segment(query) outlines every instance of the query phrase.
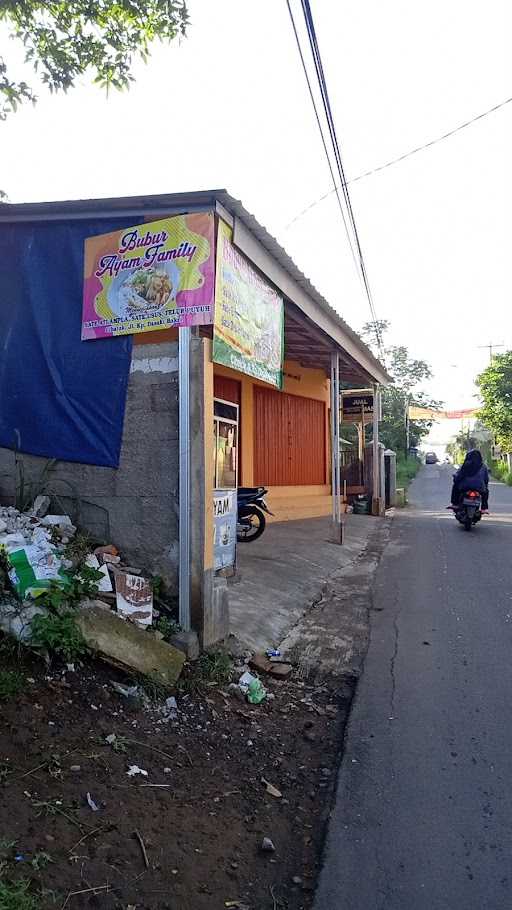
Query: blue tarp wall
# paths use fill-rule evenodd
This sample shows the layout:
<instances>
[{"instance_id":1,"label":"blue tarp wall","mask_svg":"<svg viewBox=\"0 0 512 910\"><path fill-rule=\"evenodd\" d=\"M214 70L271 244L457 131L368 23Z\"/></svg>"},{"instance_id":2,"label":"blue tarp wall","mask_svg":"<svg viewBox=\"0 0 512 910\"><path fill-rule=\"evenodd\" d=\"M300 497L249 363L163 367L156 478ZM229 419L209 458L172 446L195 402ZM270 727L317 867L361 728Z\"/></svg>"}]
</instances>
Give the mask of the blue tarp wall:
<instances>
[{"instance_id":1,"label":"blue tarp wall","mask_svg":"<svg viewBox=\"0 0 512 910\"><path fill-rule=\"evenodd\" d=\"M88 464L115 467L119 464L125 405L131 358L132 340L131 336L81 342L81 324L84 242L85 238L130 226L130 221L120 219L0 224L0 446L12 448L16 445L21 452Z\"/></svg>"}]
</instances>

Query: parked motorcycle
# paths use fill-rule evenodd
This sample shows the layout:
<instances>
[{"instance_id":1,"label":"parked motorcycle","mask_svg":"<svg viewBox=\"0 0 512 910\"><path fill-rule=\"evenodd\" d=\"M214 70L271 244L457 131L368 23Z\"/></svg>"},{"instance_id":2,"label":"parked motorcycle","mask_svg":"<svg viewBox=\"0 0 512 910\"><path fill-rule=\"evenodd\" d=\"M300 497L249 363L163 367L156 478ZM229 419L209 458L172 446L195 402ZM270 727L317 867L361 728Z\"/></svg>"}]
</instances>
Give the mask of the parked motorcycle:
<instances>
[{"instance_id":1,"label":"parked motorcycle","mask_svg":"<svg viewBox=\"0 0 512 910\"><path fill-rule=\"evenodd\" d=\"M481 493L473 490L462 493L460 503L455 510L455 517L464 527L467 532L471 531L472 527L480 521L482 516L481 508L482 502Z\"/></svg>"},{"instance_id":2,"label":"parked motorcycle","mask_svg":"<svg viewBox=\"0 0 512 910\"><path fill-rule=\"evenodd\" d=\"M253 541L262 535L265 529L266 524L265 513L272 515L266 504L264 497L269 491L263 487L243 488L243 487L238 488L237 505L237 540L241 542Z\"/></svg>"}]
</instances>

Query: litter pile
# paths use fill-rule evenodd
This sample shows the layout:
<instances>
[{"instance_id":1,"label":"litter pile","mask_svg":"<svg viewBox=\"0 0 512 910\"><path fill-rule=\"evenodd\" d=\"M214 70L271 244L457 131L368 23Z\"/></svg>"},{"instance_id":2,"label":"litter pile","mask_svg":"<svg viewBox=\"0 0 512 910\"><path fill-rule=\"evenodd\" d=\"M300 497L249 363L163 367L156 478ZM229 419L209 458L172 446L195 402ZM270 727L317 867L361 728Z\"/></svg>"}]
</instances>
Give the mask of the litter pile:
<instances>
[{"instance_id":1,"label":"litter pile","mask_svg":"<svg viewBox=\"0 0 512 910\"><path fill-rule=\"evenodd\" d=\"M160 613L153 607L153 586L151 580L144 577L141 570L123 563L117 548L111 544L89 549L87 537L78 538L77 530L68 515L47 514L52 501L46 496L38 496L29 512L21 512L13 507L0 507L0 560L4 573L5 584L0 603L0 629L29 645L33 637L33 625L35 617L70 614L85 645L116 665L149 676L163 685L172 686L180 674L184 661L184 654L164 638L165 634L155 627ZM168 639L176 624L168 619L165 627Z\"/></svg>"}]
</instances>

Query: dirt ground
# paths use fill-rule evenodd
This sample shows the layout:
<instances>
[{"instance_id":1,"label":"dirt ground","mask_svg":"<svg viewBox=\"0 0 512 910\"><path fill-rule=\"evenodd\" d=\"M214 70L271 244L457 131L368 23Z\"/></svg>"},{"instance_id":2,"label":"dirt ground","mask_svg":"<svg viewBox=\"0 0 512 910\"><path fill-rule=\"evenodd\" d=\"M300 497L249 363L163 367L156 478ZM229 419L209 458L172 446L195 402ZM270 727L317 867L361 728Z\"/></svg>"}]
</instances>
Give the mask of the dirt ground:
<instances>
[{"instance_id":1,"label":"dirt ground","mask_svg":"<svg viewBox=\"0 0 512 910\"><path fill-rule=\"evenodd\" d=\"M162 698L147 705L114 692L111 681L127 679L100 662L91 662L70 671L25 657L21 692L0 701L0 881L29 880L35 908L102 908L193 910L304 910L311 905L353 687L351 680L318 686L307 684L295 673L285 682L263 680L274 697L255 707L227 694L227 686L214 684L192 694L177 693L177 718L163 723ZM0 652L2 669L16 667L16 656ZM0 903L0 910L25 910L25 904ZM262 852L262 839L270 837L276 851ZM127 772L134 765L148 773L129 776ZM87 802L87 793L99 809L95 812ZM267 783L282 795L270 795Z\"/></svg>"}]
</instances>

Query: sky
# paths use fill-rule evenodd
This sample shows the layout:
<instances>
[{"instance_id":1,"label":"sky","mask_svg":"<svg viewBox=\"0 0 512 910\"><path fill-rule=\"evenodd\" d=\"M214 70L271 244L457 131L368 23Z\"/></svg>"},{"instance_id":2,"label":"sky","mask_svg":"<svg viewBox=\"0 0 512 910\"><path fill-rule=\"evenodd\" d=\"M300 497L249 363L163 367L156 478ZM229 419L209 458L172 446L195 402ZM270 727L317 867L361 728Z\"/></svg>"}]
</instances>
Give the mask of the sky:
<instances>
[{"instance_id":1,"label":"sky","mask_svg":"<svg viewBox=\"0 0 512 910\"><path fill-rule=\"evenodd\" d=\"M316 287L356 331L370 318L369 307L351 257L335 198L332 194L291 224L296 215L333 188L293 37L285 0L189 0L191 23L187 38L170 46L156 45L149 66L136 66L136 83L128 93L106 95L86 78L68 95L51 96L41 89L37 106L25 106L0 125L0 185L14 202L178 192L223 187L235 195L282 244ZM387 342L408 345L412 356L429 361L435 374L428 390L450 408L470 407L475 404L473 378L489 361L489 352L478 347L491 342L512 348L511 267L510 245L512 110L512 103L460 133L386 170L352 184L351 196L378 318L392 323ZM356 3L311 0L346 175L350 179L430 140L512 95L512 56L504 46L512 31L512 10L509 0L430 0L429 4L399 0L360 0ZM22 57L4 31L0 33L2 54L17 67ZM298 22L300 4L293 0Z\"/></svg>"}]
</instances>

